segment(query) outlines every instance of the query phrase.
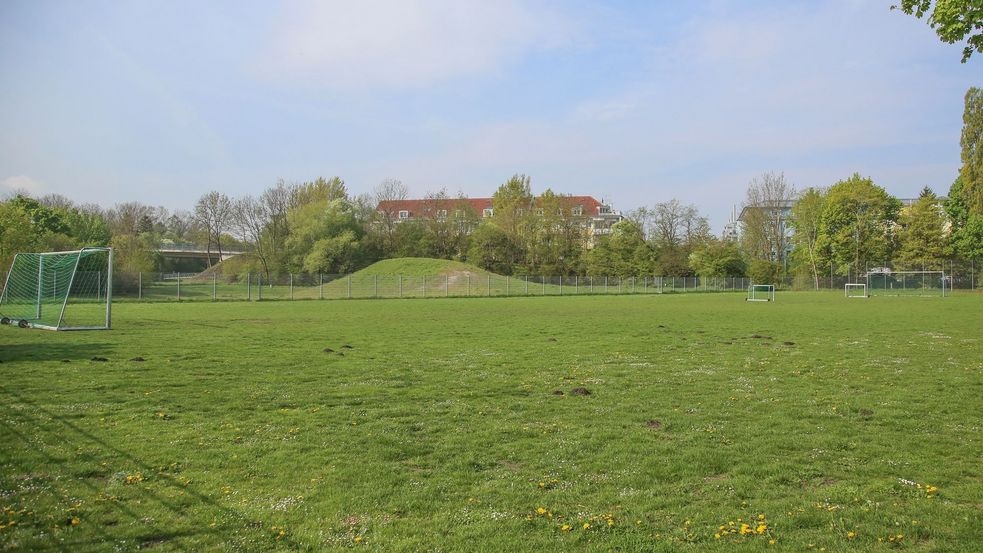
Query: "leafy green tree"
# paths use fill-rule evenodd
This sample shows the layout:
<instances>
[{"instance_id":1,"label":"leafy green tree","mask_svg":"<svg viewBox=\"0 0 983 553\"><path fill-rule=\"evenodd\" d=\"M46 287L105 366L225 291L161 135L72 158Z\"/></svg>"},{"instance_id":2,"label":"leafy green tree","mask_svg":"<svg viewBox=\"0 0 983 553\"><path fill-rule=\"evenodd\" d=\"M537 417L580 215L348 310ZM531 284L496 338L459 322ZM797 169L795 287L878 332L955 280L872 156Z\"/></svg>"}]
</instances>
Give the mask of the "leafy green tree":
<instances>
[{"instance_id":1,"label":"leafy green tree","mask_svg":"<svg viewBox=\"0 0 983 553\"><path fill-rule=\"evenodd\" d=\"M749 184L742 213L740 241L743 250L748 258L772 261L784 264L789 250L789 234L786 229L786 211L796 197L795 187L780 173L769 172L754 178Z\"/></svg>"},{"instance_id":2,"label":"leafy green tree","mask_svg":"<svg viewBox=\"0 0 983 553\"><path fill-rule=\"evenodd\" d=\"M874 184L872 180L856 173L848 179L837 182L828 190L820 222L816 245L818 265L822 267L833 265L837 274L846 275L852 272L865 271L867 267L884 264L890 259L894 248L893 230L898 219L901 205L897 199L892 197L882 188Z\"/></svg>"},{"instance_id":3,"label":"leafy green tree","mask_svg":"<svg viewBox=\"0 0 983 553\"><path fill-rule=\"evenodd\" d=\"M492 197L493 212L491 222L507 234L511 242L518 247L512 250L513 257L509 265L515 265L526 264L526 253L534 241L534 198L531 191L531 180L529 176L516 174L498 188Z\"/></svg>"},{"instance_id":4,"label":"leafy green tree","mask_svg":"<svg viewBox=\"0 0 983 553\"><path fill-rule=\"evenodd\" d=\"M900 219L900 229L898 233L899 248L894 257L895 264L902 269L935 269L940 267L948 255L946 221L940 200L927 186L913 205L901 212Z\"/></svg>"},{"instance_id":5,"label":"leafy green tree","mask_svg":"<svg viewBox=\"0 0 983 553\"><path fill-rule=\"evenodd\" d=\"M751 280L755 284L768 284L777 285L780 283L783 270L783 266L777 262L764 259L753 259L748 267L747 273Z\"/></svg>"},{"instance_id":6,"label":"leafy green tree","mask_svg":"<svg viewBox=\"0 0 983 553\"><path fill-rule=\"evenodd\" d=\"M712 238L696 248L690 255L689 265L700 277L743 277L746 272L746 264L742 257L740 249L735 241Z\"/></svg>"},{"instance_id":7,"label":"leafy green tree","mask_svg":"<svg viewBox=\"0 0 983 553\"><path fill-rule=\"evenodd\" d=\"M965 39L967 43L963 50L961 62L965 63L969 60L974 50L983 54L983 4L978 0L936 0L933 10L932 0L901 0L900 5L892 5L890 9L899 9L905 13L920 18L928 14L928 23L935 30L942 41L951 44L959 42Z\"/></svg>"},{"instance_id":8,"label":"leafy green tree","mask_svg":"<svg viewBox=\"0 0 983 553\"><path fill-rule=\"evenodd\" d=\"M978 260L983 259L983 216L974 215L970 217L965 225L953 234L951 243L956 253L965 259Z\"/></svg>"},{"instance_id":9,"label":"leafy green tree","mask_svg":"<svg viewBox=\"0 0 983 553\"><path fill-rule=\"evenodd\" d=\"M495 273L508 275L513 273L513 261L519 254L519 246L513 242L512 237L498 226L484 221L476 227L471 237L471 244L468 257L469 261L484 269Z\"/></svg>"},{"instance_id":10,"label":"leafy green tree","mask_svg":"<svg viewBox=\"0 0 983 553\"><path fill-rule=\"evenodd\" d=\"M963 185L962 198L966 202L969 214L983 216L983 88L971 87L965 95L965 105L963 117L963 127L960 140L962 166L960 172L960 177ZM983 6L979 10L983 17Z\"/></svg>"},{"instance_id":11,"label":"leafy green tree","mask_svg":"<svg viewBox=\"0 0 983 553\"><path fill-rule=\"evenodd\" d=\"M793 231L792 240L794 247L792 253L793 268L805 268L813 281L815 288L819 289L819 277L818 254L817 246L819 235L821 219L825 204L825 191L817 188L809 188L802 193L793 205L788 222Z\"/></svg>"},{"instance_id":12,"label":"leafy green tree","mask_svg":"<svg viewBox=\"0 0 983 553\"><path fill-rule=\"evenodd\" d=\"M12 201L0 202L0 271L5 271L9 268L15 254L34 250L38 237L33 229L31 220L27 213Z\"/></svg>"},{"instance_id":13,"label":"leafy green tree","mask_svg":"<svg viewBox=\"0 0 983 553\"><path fill-rule=\"evenodd\" d=\"M345 267L351 266L357 258L355 247L361 238L362 228L357 222L350 202L345 198L328 199L327 196L313 197L311 202L297 206L287 214L291 229L285 243L288 254L288 270L295 272L317 268L319 272L339 272Z\"/></svg>"},{"instance_id":14,"label":"leafy green tree","mask_svg":"<svg viewBox=\"0 0 983 553\"><path fill-rule=\"evenodd\" d=\"M585 262L587 273L592 276L613 276L623 278L647 275L654 273L655 259L654 252L645 239L642 227L637 221L626 219L613 225L610 234L600 237L594 247L587 252Z\"/></svg>"}]
</instances>

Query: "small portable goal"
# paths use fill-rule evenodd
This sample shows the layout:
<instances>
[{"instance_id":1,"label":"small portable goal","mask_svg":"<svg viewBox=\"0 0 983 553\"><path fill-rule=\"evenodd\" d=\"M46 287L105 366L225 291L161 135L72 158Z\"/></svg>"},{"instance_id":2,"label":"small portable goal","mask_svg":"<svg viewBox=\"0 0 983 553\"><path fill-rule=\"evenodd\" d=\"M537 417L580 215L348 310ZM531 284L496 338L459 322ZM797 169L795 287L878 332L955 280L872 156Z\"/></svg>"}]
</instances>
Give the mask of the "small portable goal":
<instances>
[{"instance_id":1,"label":"small portable goal","mask_svg":"<svg viewBox=\"0 0 983 553\"><path fill-rule=\"evenodd\" d=\"M775 289L774 285L757 284L753 284L749 286L747 294L746 301L762 302L773 301L775 300Z\"/></svg>"},{"instance_id":2,"label":"small portable goal","mask_svg":"<svg viewBox=\"0 0 983 553\"><path fill-rule=\"evenodd\" d=\"M109 329L111 325L112 283L112 248L100 247L72 251L16 254L0 294L0 323L25 328L37 328L51 330L86 330Z\"/></svg>"},{"instance_id":3,"label":"small portable goal","mask_svg":"<svg viewBox=\"0 0 983 553\"><path fill-rule=\"evenodd\" d=\"M844 289L846 298L868 298L867 287L866 283L846 283Z\"/></svg>"}]
</instances>

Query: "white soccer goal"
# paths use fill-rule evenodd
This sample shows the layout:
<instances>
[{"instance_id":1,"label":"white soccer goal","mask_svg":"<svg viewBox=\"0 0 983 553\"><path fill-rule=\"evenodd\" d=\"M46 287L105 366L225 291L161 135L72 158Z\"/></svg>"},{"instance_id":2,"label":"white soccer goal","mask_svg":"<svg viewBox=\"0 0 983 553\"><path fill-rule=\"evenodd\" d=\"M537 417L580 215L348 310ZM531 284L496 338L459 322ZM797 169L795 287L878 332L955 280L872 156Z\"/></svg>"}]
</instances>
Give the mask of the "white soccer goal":
<instances>
[{"instance_id":1,"label":"white soccer goal","mask_svg":"<svg viewBox=\"0 0 983 553\"><path fill-rule=\"evenodd\" d=\"M951 294L951 283L944 271L879 271L866 273L867 288L870 296L882 296L886 295L899 296L929 296L944 297Z\"/></svg>"},{"instance_id":2,"label":"white soccer goal","mask_svg":"<svg viewBox=\"0 0 983 553\"><path fill-rule=\"evenodd\" d=\"M112 281L112 248L101 247L62 252L30 253L16 254L0 295L0 323L52 330L84 330L109 329L111 325Z\"/></svg>"},{"instance_id":3,"label":"white soccer goal","mask_svg":"<svg viewBox=\"0 0 983 553\"><path fill-rule=\"evenodd\" d=\"M845 283L845 297L850 298L865 298L869 297L867 291L867 285L864 283Z\"/></svg>"},{"instance_id":4,"label":"white soccer goal","mask_svg":"<svg viewBox=\"0 0 983 553\"><path fill-rule=\"evenodd\" d=\"M753 284L749 286L747 294L746 301L775 301L775 289L774 285Z\"/></svg>"}]
</instances>

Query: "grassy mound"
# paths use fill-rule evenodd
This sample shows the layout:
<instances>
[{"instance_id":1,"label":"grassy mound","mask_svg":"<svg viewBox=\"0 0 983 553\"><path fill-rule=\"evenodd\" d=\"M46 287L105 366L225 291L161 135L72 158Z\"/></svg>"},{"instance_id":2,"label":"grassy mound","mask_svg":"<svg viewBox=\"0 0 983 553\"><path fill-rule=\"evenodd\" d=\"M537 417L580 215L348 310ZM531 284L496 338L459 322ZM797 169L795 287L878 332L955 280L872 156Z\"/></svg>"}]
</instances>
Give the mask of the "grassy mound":
<instances>
[{"instance_id":1,"label":"grassy mound","mask_svg":"<svg viewBox=\"0 0 983 553\"><path fill-rule=\"evenodd\" d=\"M406 257L404 258L386 259L373 264L353 274L353 276L396 275L401 275L409 277L416 276L429 276L433 275L446 276L463 275L470 274L475 277L481 276L495 275L468 263L442 259Z\"/></svg>"}]
</instances>

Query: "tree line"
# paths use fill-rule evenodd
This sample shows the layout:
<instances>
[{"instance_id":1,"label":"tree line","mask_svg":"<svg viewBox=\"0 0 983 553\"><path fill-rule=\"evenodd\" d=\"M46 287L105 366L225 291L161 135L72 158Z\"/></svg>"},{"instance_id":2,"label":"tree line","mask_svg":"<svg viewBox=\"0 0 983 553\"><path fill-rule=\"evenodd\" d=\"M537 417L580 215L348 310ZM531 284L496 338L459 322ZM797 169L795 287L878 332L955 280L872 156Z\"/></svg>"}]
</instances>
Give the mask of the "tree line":
<instances>
[{"instance_id":1,"label":"tree line","mask_svg":"<svg viewBox=\"0 0 983 553\"><path fill-rule=\"evenodd\" d=\"M134 202L121 203L107 210L92 204L77 204L59 194L34 198L22 193L0 202L0 268L7 269L15 252L63 250L108 245L115 248L116 270L122 273L186 270L156 253L167 243L193 243L221 258L225 249L249 249L249 253L224 262L221 270L234 273L348 273L388 257L427 257L463 260L500 274L538 275L750 277L757 282L771 282L790 277L817 286L823 276L861 274L872 267L892 266L899 269L936 269L950 259L980 260L983 253L983 89L971 88L966 95L961 147L962 167L944 202L928 187L907 207L868 178L856 174L827 186L799 190L780 173L765 173L748 183L738 238L714 236L699 209L674 199L628 211L622 220L600 234L589 233L589 213L573 210L574 198L548 189L536 197L531 191L531 178L517 173L500 185L492 196L493 213L489 218L477 213L463 195L452 197L444 190L426 194L422 209L410 220L402 220L394 213L375 210L381 202L407 199L408 189L397 179L386 179L370 193L352 196L341 177L321 178L299 183L277 182L257 196L230 197L215 190L202 195L191 210L171 211Z\"/></svg>"}]
</instances>

